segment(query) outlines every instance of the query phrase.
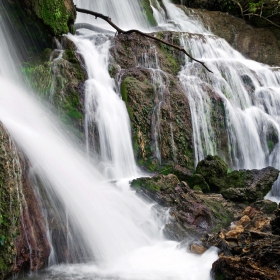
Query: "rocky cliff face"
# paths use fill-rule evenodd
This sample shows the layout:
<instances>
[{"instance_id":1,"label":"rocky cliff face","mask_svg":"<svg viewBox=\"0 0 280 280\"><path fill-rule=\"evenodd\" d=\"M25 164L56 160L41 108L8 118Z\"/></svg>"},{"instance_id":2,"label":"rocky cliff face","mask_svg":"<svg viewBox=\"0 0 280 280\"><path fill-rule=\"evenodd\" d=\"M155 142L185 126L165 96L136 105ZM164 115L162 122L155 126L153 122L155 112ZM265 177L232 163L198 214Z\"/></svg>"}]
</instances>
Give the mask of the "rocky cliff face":
<instances>
[{"instance_id":1,"label":"rocky cliff face","mask_svg":"<svg viewBox=\"0 0 280 280\"><path fill-rule=\"evenodd\" d=\"M34 271L41 268L46 264L50 251L50 246L47 239L46 230L40 207L37 200L28 177L29 168L28 163L21 152L20 152L1 123L0 126L1 147L0 156L0 174L1 179L0 186L0 246L1 250L0 261L0 279L4 279L8 275L12 273L17 273L23 269L29 269Z\"/></svg>"},{"instance_id":2,"label":"rocky cliff face","mask_svg":"<svg viewBox=\"0 0 280 280\"><path fill-rule=\"evenodd\" d=\"M184 60L182 56L178 51L137 35L125 35L116 37L111 52L112 57L111 64L111 69L115 69L115 71L111 71L112 77L116 78L120 85L121 95L127 106L132 126L133 141L135 153L139 164L147 167L151 171L159 169L164 165L166 169L178 164L186 167L192 169L194 165L194 158L192 146L192 132L190 111L187 98L179 82L177 75ZM179 38L177 34L172 34L168 32L162 32L156 35L179 44Z\"/></svg>"}]
</instances>

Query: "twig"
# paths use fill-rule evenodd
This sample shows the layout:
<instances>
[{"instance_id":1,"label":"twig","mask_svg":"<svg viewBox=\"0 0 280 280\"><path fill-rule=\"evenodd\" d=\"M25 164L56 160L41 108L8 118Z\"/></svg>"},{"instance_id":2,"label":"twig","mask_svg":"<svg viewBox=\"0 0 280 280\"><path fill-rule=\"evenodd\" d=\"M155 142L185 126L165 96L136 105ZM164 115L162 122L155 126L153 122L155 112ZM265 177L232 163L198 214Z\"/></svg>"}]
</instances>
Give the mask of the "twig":
<instances>
[{"instance_id":1,"label":"twig","mask_svg":"<svg viewBox=\"0 0 280 280\"><path fill-rule=\"evenodd\" d=\"M259 17L267 21L271 24L279 28L280 28L280 25L278 25L270 20L266 17L260 16L262 15L251 13L247 13L249 14L244 14L244 16L250 16L248 17L253 16Z\"/></svg>"},{"instance_id":2,"label":"twig","mask_svg":"<svg viewBox=\"0 0 280 280\"><path fill-rule=\"evenodd\" d=\"M191 59L199 63L208 71L212 73L213 73L205 64L205 63L192 57L189 53L188 54L184 48L170 43L164 40L158 38L146 33L144 33L136 29L125 31L120 28L112 22L110 17L103 15L99 13L94 12L89 10L83 9L76 7L76 11L82 13L89 14L95 16L95 18L100 18L104 20L109 24L116 30L118 34L127 34L136 33L140 35L151 39L162 43L169 46L182 52L186 55Z\"/></svg>"}]
</instances>

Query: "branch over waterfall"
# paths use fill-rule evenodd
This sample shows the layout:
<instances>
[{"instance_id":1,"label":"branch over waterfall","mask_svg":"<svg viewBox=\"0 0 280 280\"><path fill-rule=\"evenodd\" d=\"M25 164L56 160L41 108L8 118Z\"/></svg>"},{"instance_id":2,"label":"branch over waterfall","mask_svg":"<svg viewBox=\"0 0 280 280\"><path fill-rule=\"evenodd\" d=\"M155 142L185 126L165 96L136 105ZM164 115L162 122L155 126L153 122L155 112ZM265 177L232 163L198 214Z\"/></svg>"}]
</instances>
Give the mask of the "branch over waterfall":
<instances>
[{"instance_id":1,"label":"branch over waterfall","mask_svg":"<svg viewBox=\"0 0 280 280\"><path fill-rule=\"evenodd\" d=\"M111 18L102 14L88 10L76 7L76 11L82 13L89 14L93 16L95 16L95 18L100 18L107 22L109 24L116 30L118 34L127 34L136 33L140 35L151 39L162 43L173 48L178 50L182 52L186 55L191 59L201 64L208 71L212 73L213 73L205 64L205 63L201 61L194 58L188 53L186 51L183 47L172 44L164 40L158 38L146 33L141 32L140 30L134 29L126 31L123 30L111 21Z\"/></svg>"}]
</instances>

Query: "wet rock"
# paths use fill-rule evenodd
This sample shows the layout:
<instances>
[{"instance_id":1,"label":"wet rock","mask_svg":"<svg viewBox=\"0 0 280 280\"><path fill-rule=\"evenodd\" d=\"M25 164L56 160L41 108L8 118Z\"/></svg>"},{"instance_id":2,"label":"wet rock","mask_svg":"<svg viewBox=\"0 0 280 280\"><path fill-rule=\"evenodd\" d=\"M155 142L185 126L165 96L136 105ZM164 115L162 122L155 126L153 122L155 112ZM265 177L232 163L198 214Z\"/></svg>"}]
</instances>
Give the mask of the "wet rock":
<instances>
[{"instance_id":1,"label":"wet rock","mask_svg":"<svg viewBox=\"0 0 280 280\"><path fill-rule=\"evenodd\" d=\"M272 167L267 167L260 170L244 170L234 171L234 174L238 175L238 180L233 180L233 175L231 174L228 175L225 181L226 182L225 187L221 191L221 193L224 197L233 201L247 201L252 202L263 198L271 189L273 184L277 179L279 174L278 170ZM235 181L237 183L234 185Z\"/></svg>"},{"instance_id":2,"label":"wet rock","mask_svg":"<svg viewBox=\"0 0 280 280\"><path fill-rule=\"evenodd\" d=\"M184 64L184 58L178 51L148 39L134 34L129 35L121 35L114 38L114 46L110 49L111 55L111 66L119 70L114 76L121 84L121 92L122 98L126 104L131 122L134 150L135 155L139 165L152 172L159 171L163 174L174 173L182 180L185 174L194 169L194 161L191 116L188 100L177 76L181 66ZM179 33L164 32L160 32L155 35L168 41L179 44ZM157 70L151 69L152 67L156 69L161 68Z\"/></svg>"},{"instance_id":3,"label":"wet rock","mask_svg":"<svg viewBox=\"0 0 280 280\"><path fill-rule=\"evenodd\" d=\"M280 235L280 208L278 208L275 212L275 218L271 220L270 224L271 224L272 233L276 235Z\"/></svg>"},{"instance_id":4,"label":"wet rock","mask_svg":"<svg viewBox=\"0 0 280 280\"><path fill-rule=\"evenodd\" d=\"M4 279L8 274L17 273L23 269L30 269L34 271L43 267L47 260L50 253L50 246L47 239L46 230L43 217L35 195L30 183L28 175L28 164L23 155L17 147L1 123L0 126L0 134L1 138L0 145L0 234L0 279Z\"/></svg>"},{"instance_id":5,"label":"wet rock","mask_svg":"<svg viewBox=\"0 0 280 280\"><path fill-rule=\"evenodd\" d=\"M249 58L266 64L280 66L279 28L257 28L250 25L244 20L222 12L190 9L185 7L182 7L186 14L195 18L199 17L206 27L207 25L212 32L219 37L223 38L237 50ZM217 8L220 9L221 5L218 5Z\"/></svg>"},{"instance_id":6,"label":"wet rock","mask_svg":"<svg viewBox=\"0 0 280 280\"><path fill-rule=\"evenodd\" d=\"M191 190L186 182L179 182L178 178L174 175L170 174L168 176L160 175L150 178L141 178L132 181L131 186L139 190L139 194L143 193L151 197L161 205L166 207L170 207L170 220L163 231L169 238L181 241L182 240L187 237L194 236L200 236L207 232L217 231L230 224L233 219L233 212L230 207L230 203L224 200L222 196L213 194L209 195L203 194L201 191Z\"/></svg>"},{"instance_id":7,"label":"wet rock","mask_svg":"<svg viewBox=\"0 0 280 280\"><path fill-rule=\"evenodd\" d=\"M228 166L220 157L208 155L205 159L199 162L194 175L190 176L187 180L192 188L197 184L205 193L207 190L207 184L211 192L218 192L222 194L224 198L238 202L253 202L258 200L262 200L265 195L271 190L273 184L277 179L280 171L272 167L267 167L260 170L235 170L228 174ZM274 208L275 204L268 202L261 207L269 212L269 207Z\"/></svg>"},{"instance_id":8,"label":"wet rock","mask_svg":"<svg viewBox=\"0 0 280 280\"><path fill-rule=\"evenodd\" d=\"M217 246L220 250L219 259L213 264L212 269L214 279L280 279L279 268L280 270L280 239L279 235L275 235L269 223L273 216L272 214L267 214L250 206L244 210L242 214L244 214L239 221L234 222L234 225L229 229L225 229L218 233L210 234L203 236L202 240L205 246Z\"/></svg>"},{"instance_id":9,"label":"wet rock","mask_svg":"<svg viewBox=\"0 0 280 280\"><path fill-rule=\"evenodd\" d=\"M201 244L195 243L191 243L189 247L191 252L197 254L201 255L202 254L207 250L207 248Z\"/></svg>"},{"instance_id":10,"label":"wet rock","mask_svg":"<svg viewBox=\"0 0 280 280\"><path fill-rule=\"evenodd\" d=\"M196 168L196 174L199 174L204 177L205 181L207 182L209 186L211 191L215 192L219 192L224 186L224 178L225 178L227 174L228 168L227 164L219 157L217 156L208 155L205 159L199 162Z\"/></svg>"},{"instance_id":11,"label":"wet rock","mask_svg":"<svg viewBox=\"0 0 280 280\"><path fill-rule=\"evenodd\" d=\"M212 275L216 280L220 279L227 280L233 280L233 279L237 280L241 279L252 280L275 280L279 279L279 275L276 271L272 271L268 269L265 269L261 267L258 267L258 263L256 263L248 259L244 258L221 256L212 266Z\"/></svg>"},{"instance_id":12,"label":"wet rock","mask_svg":"<svg viewBox=\"0 0 280 280\"><path fill-rule=\"evenodd\" d=\"M62 121L68 128L70 130L80 138L83 138L84 128L84 103L85 81L87 77L86 71L82 65L83 61L82 57L77 53L74 43L64 36L60 41L60 42L64 50L56 50L46 49L30 62L25 64L21 69L27 85L34 90L35 93L52 104Z\"/></svg>"}]
</instances>

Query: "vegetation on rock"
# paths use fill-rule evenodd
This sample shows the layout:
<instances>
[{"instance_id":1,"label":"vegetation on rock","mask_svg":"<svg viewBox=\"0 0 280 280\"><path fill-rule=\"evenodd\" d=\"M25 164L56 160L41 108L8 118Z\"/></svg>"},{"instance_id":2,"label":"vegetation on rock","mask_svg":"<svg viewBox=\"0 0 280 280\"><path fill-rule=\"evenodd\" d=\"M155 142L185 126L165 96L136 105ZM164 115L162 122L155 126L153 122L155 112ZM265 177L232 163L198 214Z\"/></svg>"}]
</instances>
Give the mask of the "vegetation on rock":
<instances>
[{"instance_id":1,"label":"vegetation on rock","mask_svg":"<svg viewBox=\"0 0 280 280\"><path fill-rule=\"evenodd\" d=\"M79 59L81 59L75 52L74 44L66 38L63 38L63 44L69 49L61 50L53 50L47 49L35 59L30 62L25 63L22 70L26 83L30 87L42 98L50 102L57 110L63 122L79 136L82 137L83 133L83 129L84 91L84 82L86 79L86 72L81 66Z\"/></svg>"},{"instance_id":2,"label":"vegetation on rock","mask_svg":"<svg viewBox=\"0 0 280 280\"><path fill-rule=\"evenodd\" d=\"M10 137L1 123L0 125L1 146L0 153L0 253L0 279L3 279L7 275L11 273L13 268L16 251L15 241L20 232L20 219L21 175L21 168L19 164L19 158L17 157L15 144L10 145Z\"/></svg>"}]
</instances>

